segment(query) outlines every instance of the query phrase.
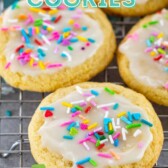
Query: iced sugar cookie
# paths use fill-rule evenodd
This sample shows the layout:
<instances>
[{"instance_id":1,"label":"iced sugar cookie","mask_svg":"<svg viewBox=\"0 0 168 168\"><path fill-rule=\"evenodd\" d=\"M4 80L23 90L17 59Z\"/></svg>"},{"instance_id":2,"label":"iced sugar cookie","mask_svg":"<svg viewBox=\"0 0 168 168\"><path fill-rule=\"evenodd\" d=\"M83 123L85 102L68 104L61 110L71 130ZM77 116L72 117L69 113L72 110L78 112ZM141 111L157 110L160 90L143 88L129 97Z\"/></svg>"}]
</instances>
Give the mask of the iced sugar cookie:
<instances>
[{"instance_id":1,"label":"iced sugar cookie","mask_svg":"<svg viewBox=\"0 0 168 168\"><path fill-rule=\"evenodd\" d=\"M145 167L152 168L157 160L161 150L163 142L163 134L161 125L159 120L151 105L144 96L128 89L115 85L107 83L84 83L78 85L60 89L45 98L36 111L29 126L29 136L32 154L38 163L46 165L46 168L57 168L55 167L68 168L72 167L75 168L90 168L95 167L100 168L115 167L120 168Z\"/></svg>"},{"instance_id":2,"label":"iced sugar cookie","mask_svg":"<svg viewBox=\"0 0 168 168\"><path fill-rule=\"evenodd\" d=\"M168 106L168 47L168 33L167 29L168 23L168 10L164 10L159 13L143 19L136 25L133 28L126 37L121 44L119 48L118 57L119 70L122 77L128 86L142 93L146 96L151 100L159 104Z\"/></svg>"},{"instance_id":3,"label":"iced sugar cookie","mask_svg":"<svg viewBox=\"0 0 168 168\"><path fill-rule=\"evenodd\" d=\"M158 0L134 0L136 1L136 5L132 8L128 8L123 6L122 4L121 7L122 8L107 7L109 8L103 8L103 10L109 14L113 14L125 16L143 16L157 11L167 6L168 6L168 1L166 0L160 0L162 1ZM122 2L128 2L130 1L126 1L120 0ZM99 2L98 0L95 1ZM116 3L118 3L117 0Z\"/></svg>"},{"instance_id":4,"label":"iced sugar cookie","mask_svg":"<svg viewBox=\"0 0 168 168\"><path fill-rule=\"evenodd\" d=\"M116 44L114 34L111 25L104 14L98 9L89 8L85 9L81 8L68 8L62 5L56 9L52 9L48 7L44 6L38 9L29 7L25 0L15 3L5 11L0 21L1 24L0 33L1 40L0 45L0 75L11 85L23 90L40 91L38 92L47 91L52 91L60 87L61 87L88 80L104 69L112 59Z\"/></svg>"}]
</instances>

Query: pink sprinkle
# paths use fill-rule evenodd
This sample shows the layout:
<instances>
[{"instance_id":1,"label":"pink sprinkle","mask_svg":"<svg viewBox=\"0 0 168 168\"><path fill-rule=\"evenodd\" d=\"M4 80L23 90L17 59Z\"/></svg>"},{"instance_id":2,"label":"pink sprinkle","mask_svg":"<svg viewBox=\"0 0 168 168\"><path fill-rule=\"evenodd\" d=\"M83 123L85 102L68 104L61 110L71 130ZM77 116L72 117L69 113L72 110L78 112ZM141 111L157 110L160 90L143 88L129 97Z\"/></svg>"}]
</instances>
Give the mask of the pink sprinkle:
<instances>
[{"instance_id":1,"label":"pink sprinkle","mask_svg":"<svg viewBox=\"0 0 168 168\"><path fill-rule=\"evenodd\" d=\"M86 130L88 127L88 125L86 124L81 123L80 126L81 130Z\"/></svg>"},{"instance_id":2,"label":"pink sprinkle","mask_svg":"<svg viewBox=\"0 0 168 168\"><path fill-rule=\"evenodd\" d=\"M90 101L91 105L95 106L93 107L97 106L96 102L93 100Z\"/></svg>"},{"instance_id":3,"label":"pink sprinkle","mask_svg":"<svg viewBox=\"0 0 168 168\"><path fill-rule=\"evenodd\" d=\"M168 91L168 81L165 85L165 89L167 89Z\"/></svg>"},{"instance_id":4,"label":"pink sprinkle","mask_svg":"<svg viewBox=\"0 0 168 168\"><path fill-rule=\"evenodd\" d=\"M138 40L139 36L137 33L133 33L135 34L130 34L126 37L129 38L130 38L134 40Z\"/></svg>"},{"instance_id":5,"label":"pink sprinkle","mask_svg":"<svg viewBox=\"0 0 168 168\"><path fill-rule=\"evenodd\" d=\"M74 113L70 116L73 117L74 117L82 113L80 112L82 111L78 111Z\"/></svg>"},{"instance_id":6,"label":"pink sprinkle","mask_svg":"<svg viewBox=\"0 0 168 168\"><path fill-rule=\"evenodd\" d=\"M98 153L98 156L105 158L111 158L113 157L109 154L102 153Z\"/></svg>"},{"instance_id":7,"label":"pink sprinkle","mask_svg":"<svg viewBox=\"0 0 168 168\"><path fill-rule=\"evenodd\" d=\"M11 63L12 62L8 62L5 67L5 69L8 69L10 67Z\"/></svg>"},{"instance_id":8,"label":"pink sprinkle","mask_svg":"<svg viewBox=\"0 0 168 168\"><path fill-rule=\"evenodd\" d=\"M88 138L85 138L79 141L79 145L80 144L82 143L90 140L90 137L86 137Z\"/></svg>"},{"instance_id":9,"label":"pink sprinkle","mask_svg":"<svg viewBox=\"0 0 168 168\"><path fill-rule=\"evenodd\" d=\"M118 139L120 135L121 135L119 131L118 133L117 133L113 136L113 140L117 139L117 137Z\"/></svg>"},{"instance_id":10,"label":"pink sprinkle","mask_svg":"<svg viewBox=\"0 0 168 168\"><path fill-rule=\"evenodd\" d=\"M94 138L90 138L89 141L95 144L96 144L96 140Z\"/></svg>"},{"instance_id":11,"label":"pink sprinkle","mask_svg":"<svg viewBox=\"0 0 168 168\"><path fill-rule=\"evenodd\" d=\"M83 102L79 104L81 105L79 106L83 107L87 105L87 103L85 102Z\"/></svg>"},{"instance_id":12,"label":"pink sprinkle","mask_svg":"<svg viewBox=\"0 0 168 168\"><path fill-rule=\"evenodd\" d=\"M77 9L77 13L81 15L82 14L83 14L82 10L81 9Z\"/></svg>"},{"instance_id":13,"label":"pink sprinkle","mask_svg":"<svg viewBox=\"0 0 168 168\"><path fill-rule=\"evenodd\" d=\"M58 9L62 9L63 10L68 8L63 4L61 4L58 8Z\"/></svg>"},{"instance_id":14,"label":"pink sprinkle","mask_svg":"<svg viewBox=\"0 0 168 168\"><path fill-rule=\"evenodd\" d=\"M108 111L110 109L107 107L102 107L103 110Z\"/></svg>"},{"instance_id":15,"label":"pink sprinkle","mask_svg":"<svg viewBox=\"0 0 168 168\"><path fill-rule=\"evenodd\" d=\"M139 142L138 144L138 148L142 149L144 145L144 143L143 142Z\"/></svg>"},{"instance_id":16,"label":"pink sprinkle","mask_svg":"<svg viewBox=\"0 0 168 168\"><path fill-rule=\"evenodd\" d=\"M60 125L61 127L69 125L74 122L74 120L70 120L70 121L65 122Z\"/></svg>"},{"instance_id":17,"label":"pink sprinkle","mask_svg":"<svg viewBox=\"0 0 168 168\"><path fill-rule=\"evenodd\" d=\"M56 47L54 51L55 55L58 51L58 47Z\"/></svg>"},{"instance_id":18,"label":"pink sprinkle","mask_svg":"<svg viewBox=\"0 0 168 168\"><path fill-rule=\"evenodd\" d=\"M21 26L18 25L11 27L16 30L21 30L23 28Z\"/></svg>"},{"instance_id":19,"label":"pink sprinkle","mask_svg":"<svg viewBox=\"0 0 168 168\"><path fill-rule=\"evenodd\" d=\"M74 27L77 29L81 28L79 27L81 26L77 23L74 23Z\"/></svg>"},{"instance_id":20,"label":"pink sprinkle","mask_svg":"<svg viewBox=\"0 0 168 168\"><path fill-rule=\"evenodd\" d=\"M10 29L6 28L1 28L1 31L8 31Z\"/></svg>"},{"instance_id":21,"label":"pink sprinkle","mask_svg":"<svg viewBox=\"0 0 168 168\"><path fill-rule=\"evenodd\" d=\"M154 50L152 49L154 48L150 47L146 49L145 48L145 53L149 53L150 52Z\"/></svg>"},{"instance_id":22,"label":"pink sprinkle","mask_svg":"<svg viewBox=\"0 0 168 168\"><path fill-rule=\"evenodd\" d=\"M87 41L86 46L90 46L90 43L88 42Z\"/></svg>"},{"instance_id":23,"label":"pink sprinkle","mask_svg":"<svg viewBox=\"0 0 168 168\"><path fill-rule=\"evenodd\" d=\"M102 130L102 127L100 127L96 129L91 132L88 133L89 136L95 135L93 134L95 133Z\"/></svg>"},{"instance_id":24,"label":"pink sprinkle","mask_svg":"<svg viewBox=\"0 0 168 168\"><path fill-rule=\"evenodd\" d=\"M38 63L33 63L33 67L34 67L38 66Z\"/></svg>"},{"instance_id":25,"label":"pink sprinkle","mask_svg":"<svg viewBox=\"0 0 168 168\"><path fill-rule=\"evenodd\" d=\"M92 96L92 94L90 93L83 93L83 96L86 97Z\"/></svg>"},{"instance_id":26,"label":"pink sprinkle","mask_svg":"<svg viewBox=\"0 0 168 168\"><path fill-rule=\"evenodd\" d=\"M80 19L81 17L81 15L77 14L76 14L71 17L74 19Z\"/></svg>"},{"instance_id":27,"label":"pink sprinkle","mask_svg":"<svg viewBox=\"0 0 168 168\"><path fill-rule=\"evenodd\" d=\"M49 69L52 68L56 68L61 67L64 65L62 64L50 64L46 67Z\"/></svg>"},{"instance_id":28,"label":"pink sprinkle","mask_svg":"<svg viewBox=\"0 0 168 168\"><path fill-rule=\"evenodd\" d=\"M157 32L153 32L152 35L154 36L158 36L158 33Z\"/></svg>"}]
</instances>

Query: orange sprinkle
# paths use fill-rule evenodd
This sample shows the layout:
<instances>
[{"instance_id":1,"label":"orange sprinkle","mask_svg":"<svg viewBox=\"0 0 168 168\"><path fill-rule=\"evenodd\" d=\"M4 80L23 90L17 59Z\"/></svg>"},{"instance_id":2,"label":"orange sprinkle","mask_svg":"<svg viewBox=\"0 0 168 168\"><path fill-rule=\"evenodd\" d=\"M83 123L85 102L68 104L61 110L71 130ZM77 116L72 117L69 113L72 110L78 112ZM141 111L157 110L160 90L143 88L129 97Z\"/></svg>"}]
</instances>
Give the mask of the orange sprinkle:
<instances>
[{"instance_id":1,"label":"orange sprinkle","mask_svg":"<svg viewBox=\"0 0 168 168\"><path fill-rule=\"evenodd\" d=\"M80 119L85 120L87 119L83 116L81 115L80 115L78 115Z\"/></svg>"},{"instance_id":2,"label":"orange sprinkle","mask_svg":"<svg viewBox=\"0 0 168 168\"><path fill-rule=\"evenodd\" d=\"M27 19L27 16L23 14L22 14L18 16L18 19L23 20Z\"/></svg>"},{"instance_id":3,"label":"orange sprinkle","mask_svg":"<svg viewBox=\"0 0 168 168\"><path fill-rule=\"evenodd\" d=\"M33 51L30 49L26 49L25 52L27 53L31 53Z\"/></svg>"},{"instance_id":4,"label":"orange sprinkle","mask_svg":"<svg viewBox=\"0 0 168 168\"><path fill-rule=\"evenodd\" d=\"M110 154L118 160L120 160L120 158L116 153L111 150L110 153Z\"/></svg>"}]
</instances>

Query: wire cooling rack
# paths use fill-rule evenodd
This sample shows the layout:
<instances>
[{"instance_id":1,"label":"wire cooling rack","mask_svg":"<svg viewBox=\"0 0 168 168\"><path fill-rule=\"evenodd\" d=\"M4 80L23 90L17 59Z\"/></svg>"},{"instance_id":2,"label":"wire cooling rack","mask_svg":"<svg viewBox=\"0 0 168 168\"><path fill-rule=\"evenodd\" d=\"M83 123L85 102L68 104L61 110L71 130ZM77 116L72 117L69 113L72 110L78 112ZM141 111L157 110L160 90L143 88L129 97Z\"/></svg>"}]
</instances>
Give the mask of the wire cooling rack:
<instances>
[{"instance_id":1,"label":"wire cooling rack","mask_svg":"<svg viewBox=\"0 0 168 168\"><path fill-rule=\"evenodd\" d=\"M30 168L32 164L36 164L30 152L30 148L29 143L27 131L28 125L35 110L38 105L41 101L48 93L39 93L25 92L15 89L14 89L9 86L0 78L0 168ZM158 161L155 166L157 168L168 168L168 108L166 107L160 106L153 104L156 111L162 123L164 130L164 135L165 137L163 149L160 157ZM132 19L128 18L122 19L124 18L120 18L108 17L112 23L116 33L117 40L118 44L128 31L138 20L138 18ZM113 82L119 84L124 85L122 80L119 75L116 60L112 60L114 61L107 67L105 71L102 72L91 81L106 82ZM6 109L12 111L12 116L8 118L5 114ZM2 12L4 8L4 4L2 0L0 0L0 12Z\"/></svg>"}]
</instances>

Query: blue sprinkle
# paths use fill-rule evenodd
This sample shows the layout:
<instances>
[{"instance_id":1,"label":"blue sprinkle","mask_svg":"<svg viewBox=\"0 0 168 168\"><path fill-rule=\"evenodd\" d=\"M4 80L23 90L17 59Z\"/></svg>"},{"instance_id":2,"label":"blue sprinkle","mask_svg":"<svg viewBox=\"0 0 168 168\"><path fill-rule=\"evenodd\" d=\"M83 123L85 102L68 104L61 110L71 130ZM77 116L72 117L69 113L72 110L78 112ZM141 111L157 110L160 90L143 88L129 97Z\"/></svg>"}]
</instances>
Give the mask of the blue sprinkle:
<instances>
[{"instance_id":1,"label":"blue sprinkle","mask_svg":"<svg viewBox=\"0 0 168 168\"><path fill-rule=\"evenodd\" d=\"M141 114L139 113L133 113L132 116L134 120L139 120L141 118Z\"/></svg>"},{"instance_id":2,"label":"blue sprinkle","mask_svg":"<svg viewBox=\"0 0 168 168\"><path fill-rule=\"evenodd\" d=\"M52 17L51 20L53 23L56 19L56 17Z\"/></svg>"},{"instance_id":3,"label":"blue sprinkle","mask_svg":"<svg viewBox=\"0 0 168 168\"><path fill-rule=\"evenodd\" d=\"M69 132L71 128L76 126L76 122L74 122L70 124L67 128L67 129Z\"/></svg>"},{"instance_id":4,"label":"blue sprinkle","mask_svg":"<svg viewBox=\"0 0 168 168\"><path fill-rule=\"evenodd\" d=\"M94 133L94 135L96 138L96 139L100 140L100 135L99 137L98 133Z\"/></svg>"},{"instance_id":5,"label":"blue sprinkle","mask_svg":"<svg viewBox=\"0 0 168 168\"><path fill-rule=\"evenodd\" d=\"M92 43L95 43L95 40L90 38L88 38L88 41Z\"/></svg>"},{"instance_id":6,"label":"blue sprinkle","mask_svg":"<svg viewBox=\"0 0 168 168\"><path fill-rule=\"evenodd\" d=\"M164 71L167 72L168 72L168 67L164 67Z\"/></svg>"},{"instance_id":7,"label":"blue sprinkle","mask_svg":"<svg viewBox=\"0 0 168 168\"><path fill-rule=\"evenodd\" d=\"M146 45L149 47L153 46L152 45L150 41L151 40L146 40Z\"/></svg>"},{"instance_id":8,"label":"blue sprinkle","mask_svg":"<svg viewBox=\"0 0 168 168\"><path fill-rule=\"evenodd\" d=\"M77 109L76 108L72 108L71 111L73 113L77 111Z\"/></svg>"},{"instance_id":9,"label":"blue sprinkle","mask_svg":"<svg viewBox=\"0 0 168 168\"><path fill-rule=\"evenodd\" d=\"M78 39L76 38L72 38L71 37L70 42L75 43L73 42L78 42Z\"/></svg>"},{"instance_id":10,"label":"blue sprinkle","mask_svg":"<svg viewBox=\"0 0 168 168\"><path fill-rule=\"evenodd\" d=\"M109 118L104 118L104 130L107 134L109 132L108 125L109 122L111 122L111 119Z\"/></svg>"},{"instance_id":11,"label":"blue sprinkle","mask_svg":"<svg viewBox=\"0 0 168 168\"><path fill-rule=\"evenodd\" d=\"M65 139L71 140L75 137L69 135L66 135L62 137Z\"/></svg>"},{"instance_id":12,"label":"blue sprinkle","mask_svg":"<svg viewBox=\"0 0 168 168\"><path fill-rule=\"evenodd\" d=\"M24 52L24 49L22 47L19 51L19 55L20 54Z\"/></svg>"},{"instance_id":13,"label":"blue sprinkle","mask_svg":"<svg viewBox=\"0 0 168 168\"><path fill-rule=\"evenodd\" d=\"M142 119L141 118L141 122L144 124L149 125L147 126L152 127L153 125L153 124L146 120Z\"/></svg>"},{"instance_id":14,"label":"blue sprinkle","mask_svg":"<svg viewBox=\"0 0 168 168\"><path fill-rule=\"evenodd\" d=\"M113 106L113 110L117 110L119 108L119 104L117 103L116 102Z\"/></svg>"},{"instance_id":15,"label":"blue sprinkle","mask_svg":"<svg viewBox=\"0 0 168 168\"><path fill-rule=\"evenodd\" d=\"M13 116L12 115L12 112L10 110L6 110L5 115L9 117Z\"/></svg>"},{"instance_id":16,"label":"blue sprinkle","mask_svg":"<svg viewBox=\"0 0 168 168\"><path fill-rule=\"evenodd\" d=\"M63 29L63 32L68 32L72 30L70 27L67 27Z\"/></svg>"},{"instance_id":17,"label":"blue sprinkle","mask_svg":"<svg viewBox=\"0 0 168 168\"><path fill-rule=\"evenodd\" d=\"M29 35L31 38L33 34L33 30L32 27L29 27L28 29Z\"/></svg>"},{"instance_id":18,"label":"blue sprinkle","mask_svg":"<svg viewBox=\"0 0 168 168\"><path fill-rule=\"evenodd\" d=\"M86 163L90 161L90 159L92 158L88 157L84 159L76 162L76 165L81 165Z\"/></svg>"},{"instance_id":19,"label":"blue sprinkle","mask_svg":"<svg viewBox=\"0 0 168 168\"><path fill-rule=\"evenodd\" d=\"M77 120L76 122L76 128L79 128L80 126L80 124Z\"/></svg>"},{"instance_id":20,"label":"blue sprinkle","mask_svg":"<svg viewBox=\"0 0 168 168\"><path fill-rule=\"evenodd\" d=\"M47 26L45 25L42 26L44 30L47 30Z\"/></svg>"},{"instance_id":21,"label":"blue sprinkle","mask_svg":"<svg viewBox=\"0 0 168 168\"><path fill-rule=\"evenodd\" d=\"M18 0L17 1L13 3L11 7L13 11L18 5Z\"/></svg>"},{"instance_id":22,"label":"blue sprinkle","mask_svg":"<svg viewBox=\"0 0 168 168\"><path fill-rule=\"evenodd\" d=\"M54 111L56 109L53 107L41 107L40 110L43 111L49 110Z\"/></svg>"},{"instance_id":23,"label":"blue sprinkle","mask_svg":"<svg viewBox=\"0 0 168 168\"><path fill-rule=\"evenodd\" d=\"M71 11L75 10L76 8L71 7L67 8Z\"/></svg>"},{"instance_id":24,"label":"blue sprinkle","mask_svg":"<svg viewBox=\"0 0 168 168\"><path fill-rule=\"evenodd\" d=\"M117 147L119 146L119 141L120 140L116 139L114 141L114 146Z\"/></svg>"},{"instance_id":25,"label":"blue sprinkle","mask_svg":"<svg viewBox=\"0 0 168 168\"><path fill-rule=\"evenodd\" d=\"M89 29L85 26L84 26L81 28L83 31L87 31Z\"/></svg>"},{"instance_id":26,"label":"blue sprinkle","mask_svg":"<svg viewBox=\"0 0 168 168\"><path fill-rule=\"evenodd\" d=\"M26 42L26 43L30 43L30 40L27 34L23 28L21 31L21 33L24 38Z\"/></svg>"},{"instance_id":27,"label":"blue sprinkle","mask_svg":"<svg viewBox=\"0 0 168 168\"><path fill-rule=\"evenodd\" d=\"M63 41L63 35L61 35L57 41L58 45L59 44Z\"/></svg>"},{"instance_id":28,"label":"blue sprinkle","mask_svg":"<svg viewBox=\"0 0 168 168\"><path fill-rule=\"evenodd\" d=\"M91 90L91 92L90 90L91 94L96 95L94 96L99 96L99 92L98 92L95 90Z\"/></svg>"},{"instance_id":29,"label":"blue sprinkle","mask_svg":"<svg viewBox=\"0 0 168 168\"><path fill-rule=\"evenodd\" d=\"M127 117L122 116L121 119L122 121L129 125L129 124L133 123L126 118Z\"/></svg>"},{"instance_id":30,"label":"blue sprinkle","mask_svg":"<svg viewBox=\"0 0 168 168\"><path fill-rule=\"evenodd\" d=\"M32 44L28 43L25 45L29 48L34 49L34 46Z\"/></svg>"},{"instance_id":31,"label":"blue sprinkle","mask_svg":"<svg viewBox=\"0 0 168 168\"><path fill-rule=\"evenodd\" d=\"M66 54L62 52L61 55L61 57L66 58L68 56Z\"/></svg>"},{"instance_id":32,"label":"blue sprinkle","mask_svg":"<svg viewBox=\"0 0 168 168\"><path fill-rule=\"evenodd\" d=\"M132 122L133 120L131 112L127 112L128 120Z\"/></svg>"}]
</instances>

